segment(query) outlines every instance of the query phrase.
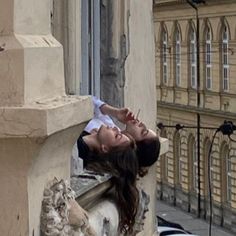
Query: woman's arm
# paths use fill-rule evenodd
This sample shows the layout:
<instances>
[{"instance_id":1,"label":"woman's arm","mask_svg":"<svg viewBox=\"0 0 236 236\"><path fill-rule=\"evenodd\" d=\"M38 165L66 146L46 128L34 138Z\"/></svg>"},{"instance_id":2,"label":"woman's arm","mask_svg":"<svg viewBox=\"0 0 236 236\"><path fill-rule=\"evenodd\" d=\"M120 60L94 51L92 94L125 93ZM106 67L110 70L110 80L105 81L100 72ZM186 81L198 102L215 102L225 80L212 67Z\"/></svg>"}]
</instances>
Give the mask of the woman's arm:
<instances>
[{"instance_id":1,"label":"woman's arm","mask_svg":"<svg viewBox=\"0 0 236 236\"><path fill-rule=\"evenodd\" d=\"M132 111L131 111L127 108L117 108L107 104L104 104L100 106L100 111L101 109L102 114L111 116L117 118L117 120L123 123L125 123L130 120L132 120L134 119L134 115Z\"/></svg>"},{"instance_id":2,"label":"woman's arm","mask_svg":"<svg viewBox=\"0 0 236 236\"><path fill-rule=\"evenodd\" d=\"M132 111L131 111L127 108L117 108L107 104L101 100L93 96L94 112L95 118L96 116L98 117L100 112L104 115L106 115L111 116L115 118L119 121L123 123L125 123L129 120L133 120L134 119L134 115Z\"/></svg>"}]
</instances>

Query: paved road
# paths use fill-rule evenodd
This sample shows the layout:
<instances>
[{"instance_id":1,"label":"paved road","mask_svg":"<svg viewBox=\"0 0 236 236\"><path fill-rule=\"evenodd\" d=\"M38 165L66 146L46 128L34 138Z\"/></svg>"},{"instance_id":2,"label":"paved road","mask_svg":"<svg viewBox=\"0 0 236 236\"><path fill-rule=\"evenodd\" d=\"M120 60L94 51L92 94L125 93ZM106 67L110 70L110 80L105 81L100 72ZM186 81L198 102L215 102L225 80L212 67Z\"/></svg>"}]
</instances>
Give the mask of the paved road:
<instances>
[{"instance_id":1,"label":"paved road","mask_svg":"<svg viewBox=\"0 0 236 236\"><path fill-rule=\"evenodd\" d=\"M167 205L165 202L157 200L157 213L158 215L166 220L181 224L185 229L191 232L200 236L208 236L208 234L209 226L207 222L198 218L175 207ZM212 236L235 236L235 234L230 234L232 233L227 232L221 228L216 226L212 226Z\"/></svg>"}]
</instances>

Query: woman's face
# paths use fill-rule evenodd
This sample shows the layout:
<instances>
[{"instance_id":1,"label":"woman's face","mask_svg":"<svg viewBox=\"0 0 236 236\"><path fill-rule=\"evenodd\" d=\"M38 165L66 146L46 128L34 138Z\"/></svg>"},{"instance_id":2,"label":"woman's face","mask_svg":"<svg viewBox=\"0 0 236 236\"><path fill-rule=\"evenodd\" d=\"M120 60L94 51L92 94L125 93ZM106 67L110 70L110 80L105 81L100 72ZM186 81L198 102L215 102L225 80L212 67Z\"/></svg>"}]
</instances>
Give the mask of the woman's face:
<instances>
[{"instance_id":1,"label":"woman's face","mask_svg":"<svg viewBox=\"0 0 236 236\"><path fill-rule=\"evenodd\" d=\"M103 152L107 152L111 150L112 148L121 147L127 147L131 144L131 140L125 135L121 133L119 129L116 127L111 127L102 125L99 129L97 133L97 137L100 144Z\"/></svg>"},{"instance_id":2,"label":"woman's face","mask_svg":"<svg viewBox=\"0 0 236 236\"><path fill-rule=\"evenodd\" d=\"M135 119L136 120L131 120L126 123L126 130L135 140L136 141L143 141L141 140L152 138L157 136L155 132L152 130L147 128L144 123L140 122L139 120Z\"/></svg>"}]
</instances>

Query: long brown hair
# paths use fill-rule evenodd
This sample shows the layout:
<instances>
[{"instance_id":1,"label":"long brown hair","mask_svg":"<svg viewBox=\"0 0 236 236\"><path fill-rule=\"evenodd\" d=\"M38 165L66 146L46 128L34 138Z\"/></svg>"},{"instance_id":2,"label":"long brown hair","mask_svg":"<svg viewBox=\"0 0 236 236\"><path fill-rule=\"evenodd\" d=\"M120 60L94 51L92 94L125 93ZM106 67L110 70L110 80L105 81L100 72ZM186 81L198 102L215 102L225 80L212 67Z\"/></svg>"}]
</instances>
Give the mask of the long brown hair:
<instances>
[{"instance_id":1,"label":"long brown hair","mask_svg":"<svg viewBox=\"0 0 236 236\"><path fill-rule=\"evenodd\" d=\"M88 156L87 163L88 163L87 168L91 169L98 172L104 172L109 173L113 176L112 180L114 184L115 190L115 198L117 203L119 214L119 231L122 233L132 233L134 223L138 205L139 200L139 196L138 191L136 187L136 180L138 172L138 163L135 151L133 147L129 147L124 150L120 151L115 151L104 154L95 155L92 153Z\"/></svg>"}]
</instances>

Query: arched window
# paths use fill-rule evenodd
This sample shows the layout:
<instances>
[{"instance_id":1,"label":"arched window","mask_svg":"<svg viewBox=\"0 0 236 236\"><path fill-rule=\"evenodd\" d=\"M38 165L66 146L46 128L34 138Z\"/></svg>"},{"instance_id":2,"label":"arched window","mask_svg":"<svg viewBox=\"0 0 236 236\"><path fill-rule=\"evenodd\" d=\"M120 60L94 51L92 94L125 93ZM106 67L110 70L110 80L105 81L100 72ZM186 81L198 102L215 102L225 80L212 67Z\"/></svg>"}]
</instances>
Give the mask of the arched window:
<instances>
[{"instance_id":1,"label":"arched window","mask_svg":"<svg viewBox=\"0 0 236 236\"><path fill-rule=\"evenodd\" d=\"M229 91L229 59L228 50L229 38L229 34L228 29L226 25L225 24L222 28L222 46L221 50L222 58L222 73L223 81L222 88L223 86L223 91Z\"/></svg>"},{"instance_id":2,"label":"arched window","mask_svg":"<svg viewBox=\"0 0 236 236\"><path fill-rule=\"evenodd\" d=\"M209 191L209 176L208 169L209 171L208 165L210 165L210 175L212 178L213 172L213 158L210 156L209 158L209 154L211 143L211 142L209 138L207 138L204 143L204 195L207 196ZM211 188L213 187L212 185Z\"/></svg>"},{"instance_id":3,"label":"arched window","mask_svg":"<svg viewBox=\"0 0 236 236\"><path fill-rule=\"evenodd\" d=\"M191 26L190 31L189 39L190 39L189 45L190 59L189 63L190 65L190 70L191 86L192 88L196 88L197 86L197 63L196 50L197 52L196 43L196 33L193 27L194 26Z\"/></svg>"},{"instance_id":4,"label":"arched window","mask_svg":"<svg viewBox=\"0 0 236 236\"><path fill-rule=\"evenodd\" d=\"M183 170L183 162L181 156L181 140L179 132L176 132L174 136L174 151L175 167L175 171L176 183L181 185L181 184L183 181L183 174L182 176Z\"/></svg>"},{"instance_id":5,"label":"arched window","mask_svg":"<svg viewBox=\"0 0 236 236\"><path fill-rule=\"evenodd\" d=\"M190 135L189 139L188 140L188 146L189 160L189 166L190 176L189 174L190 179L189 183L191 184L190 189L196 192L198 191L198 169L197 154L197 150L196 143L195 139L193 135Z\"/></svg>"},{"instance_id":6,"label":"arched window","mask_svg":"<svg viewBox=\"0 0 236 236\"><path fill-rule=\"evenodd\" d=\"M163 27L162 36L162 71L163 83L166 84L167 84L168 80L168 76L167 65L168 67L167 57L168 51L167 53L168 43L168 39L167 32L165 28L166 27Z\"/></svg>"},{"instance_id":7,"label":"arched window","mask_svg":"<svg viewBox=\"0 0 236 236\"><path fill-rule=\"evenodd\" d=\"M211 46L212 48L211 41L211 32L209 27L208 26L205 32L205 52L206 50L205 65L206 81L206 88L210 90L211 88L212 90L212 74L211 70L212 64L212 59Z\"/></svg>"},{"instance_id":8,"label":"arched window","mask_svg":"<svg viewBox=\"0 0 236 236\"><path fill-rule=\"evenodd\" d=\"M229 156L229 151L228 149L225 153L226 164L227 168L226 170L227 176L227 202L230 202L232 198L232 181L233 183L232 178L232 167L231 158Z\"/></svg>"},{"instance_id":9,"label":"arched window","mask_svg":"<svg viewBox=\"0 0 236 236\"><path fill-rule=\"evenodd\" d=\"M192 152L193 168L193 187L194 191L196 191L197 193L198 189L198 169L197 154L196 144L195 140L193 140L192 145Z\"/></svg>"},{"instance_id":10,"label":"arched window","mask_svg":"<svg viewBox=\"0 0 236 236\"><path fill-rule=\"evenodd\" d=\"M231 203L232 195L232 185L233 181L232 172L232 164L231 159L229 155L229 146L225 143L224 143L221 148L221 160L223 160L223 165L222 182L222 187L224 188L223 192L224 196L223 195L223 200L229 203L230 201Z\"/></svg>"},{"instance_id":11,"label":"arched window","mask_svg":"<svg viewBox=\"0 0 236 236\"><path fill-rule=\"evenodd\" d=\"M161 170L163 181L164 179L167 183L168 179L168 156L167 154L163 154L161 157ZM167 130L165 129L161 129L161 131L160 136L164 138L167 138Z\"/></svg>"},{"instance_id":12,"label":"arched window","mask_svg":"<svg viewBox=\"0 0 236 236\"><path fill-rule=\"evenodd\" d=\"M181 60L180 62L181 56L181 45L180 32L178 28L179 27L176 27L175 36L175 80L176 86L180 86L181 80Z\"/></svg>"}]
</instances>

